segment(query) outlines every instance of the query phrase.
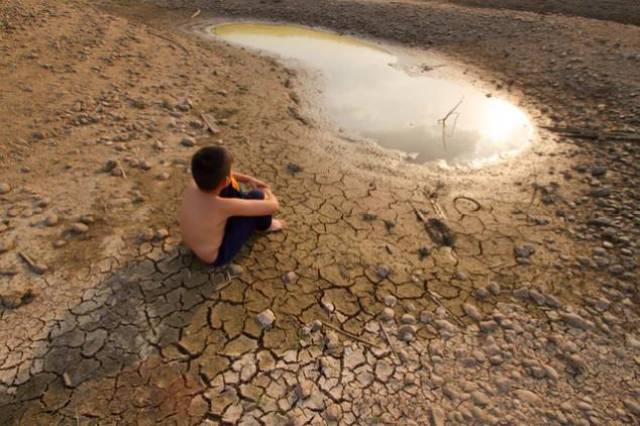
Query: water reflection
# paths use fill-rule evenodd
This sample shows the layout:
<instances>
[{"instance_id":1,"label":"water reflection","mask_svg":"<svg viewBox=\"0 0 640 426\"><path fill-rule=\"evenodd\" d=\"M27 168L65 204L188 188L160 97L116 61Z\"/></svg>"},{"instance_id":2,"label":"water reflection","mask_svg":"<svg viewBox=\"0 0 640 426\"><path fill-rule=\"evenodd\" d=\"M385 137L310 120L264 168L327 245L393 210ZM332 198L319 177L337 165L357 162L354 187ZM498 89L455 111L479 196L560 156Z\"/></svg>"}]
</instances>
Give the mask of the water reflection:
<instances>
[{"instance_id":1,"label":"water reflection","mask_svg":"<svg viewBox=\"0 0 640 426\"><path fill-rule=\"evenodd\" d=\"M323 100L330 117L339 126L354 134L373 139L382 146L416 154L415 161L422 162L445 159L450 165L487 160L519 151L529 143L532 135L532 127L526 115L519 109L505 100L489 97L468 83L425 76L411 76L398 66L398 57L370 43L327 32L292 26L271 24L223 24L211 29L216 35L230 42L272 53L319 71L323 90Z\"/></svg>"}]
</instances>

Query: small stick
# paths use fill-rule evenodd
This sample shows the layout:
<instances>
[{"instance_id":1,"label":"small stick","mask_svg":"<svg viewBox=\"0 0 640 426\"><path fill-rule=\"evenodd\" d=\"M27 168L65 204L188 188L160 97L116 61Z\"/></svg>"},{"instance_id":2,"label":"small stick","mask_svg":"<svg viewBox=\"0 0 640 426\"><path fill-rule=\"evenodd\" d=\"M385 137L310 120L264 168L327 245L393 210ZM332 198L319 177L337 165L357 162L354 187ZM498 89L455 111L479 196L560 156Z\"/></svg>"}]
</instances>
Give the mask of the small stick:
<instances>
[{"instance_id":1,"label":"small stick","mask_svg":"<svg viewBox=\"0 0 640 426\"><path fill-rule=\"evenodd\" d=\"M148 30L149 33L170 43L171 47L173 47L178 46L186 55L190 55L190 52L183 46L179 43L173 40L172 40L168 37L161 34L157 33L154 31L150 31Z\"/></svg>"},{"instance_id":2,"label":"small stick","mask_svg":"<svg viewBox=\"0 0 640 426\"><path fill-rule=\"evenodd\" d=\"M445 151L447 150L446 143L446 122L449 117L453 114L454 114L463 101L464 99L464 95L460 100L443 118L438 120L438 123L442 125L442 133L443 147ZM456 117L456 121L457 123L457 119Z\"/></svg>"},{"instance_id":3,"label":"small stick","mask_svg":"<svg viewBox=\"0 0 640 426\"><path fill-rule=\"evenodd\" d=\"M191 19L193 19L200 15L201 11L199 8L191 17Z\"/></svg>"},{"instance_id":4,"label":"small stick","mask_svg":"<svg viewBox=\"0 0 640 426\"><path fill-rule=\"evenodd\" d=\"M429 200L434 210L440 217L446 221L447 221L447 218L442 209L437 201L437 199L430 197Z\"/></svg>"},{"instance_id":5,"label":"small stick","mask_svg":"<svg viewBox=\"0 0 640 426\"><path fill-rule=\"evenodd\" d=\"M201 112L200 116L204 122L210 132L215 135L220 133L220 131L218 127L214 124L211 121L207 115Z\"/></svg>"},{"instance_id":6,"label":"small stick","mask_svg":"<svg viewBox=\"0 0 640 426\"><path fill-rule=\"evenodd\" d=\"M465 326L464 322L450 311L439 299L431 290L427 289L427 293L434 302L439 306L446 310L446 311L461 327L465 327Z\"/></svg>"},{"instance_id":7,"label":"small stick","mask_svg":"<svg viewBox=\"0 0 640 426\"><path fill-rule=\"evenodd\" d=\"M323 325L324 325L333 330L346 336L365 344L371 347L378 348L379 348L379 346L368 341L358 336L346 331L339 328L331 324L324 321L322 321Z\"/></svg>"},{"instance_id":8,"label":"small stick","mask_svg":"<svg viewBox=\"0 0 640 426\"><path fill-rule=\"evenodd\" d=\"M18 254L22 260L26 263L32 271L38 274L42 274L47 271L47 266L43 265L36 263L31 257L26 254L22 252L18 252Z\"/></svg>"},{"instance_id":9,"label":"small stick","mask_svg":"<svg viewBox=\"0 0 640 426\"><path fill-rule=\"evenodd\" d=\"M120 161L117 160L116 162L117 166L121 172L124 179L127 179L127 176L125 171L124 168L120 162Z\"/></svg>"},{"instance_id":10,"label":"small stick","mask_svg":"<svg viewBox=\"0 0 640 426\"><path fill-rule=\"evenodd\" d=\"M378 319L378 323L382 331L384 337L390 349L397 359L401 362L401 360L394 347L388 334L381 321L379 320Z\"/></svg>"}]
</instances>

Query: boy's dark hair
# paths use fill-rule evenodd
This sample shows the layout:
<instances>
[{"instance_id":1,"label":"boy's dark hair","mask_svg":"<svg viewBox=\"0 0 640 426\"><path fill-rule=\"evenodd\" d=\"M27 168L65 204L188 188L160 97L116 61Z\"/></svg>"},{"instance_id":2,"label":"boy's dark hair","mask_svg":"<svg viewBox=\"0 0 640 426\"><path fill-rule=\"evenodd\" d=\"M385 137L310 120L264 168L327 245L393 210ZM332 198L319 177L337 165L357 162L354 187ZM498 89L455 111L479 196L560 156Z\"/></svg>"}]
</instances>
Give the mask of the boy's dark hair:
<instances>
[{"instance_id":1,"label":"boy's dark hair","mask_svg":"<svg viewBox=\"0 0 640 426\"><path fill-rule=\"evenodd\" d=\"M191 162L191 168L193 177L198 187L203 191L212 191L226 178L230 175L231 170L232 158L226 149L216 146L210 146L199 149L193 156Z\"/></svg>"}]
</instances>

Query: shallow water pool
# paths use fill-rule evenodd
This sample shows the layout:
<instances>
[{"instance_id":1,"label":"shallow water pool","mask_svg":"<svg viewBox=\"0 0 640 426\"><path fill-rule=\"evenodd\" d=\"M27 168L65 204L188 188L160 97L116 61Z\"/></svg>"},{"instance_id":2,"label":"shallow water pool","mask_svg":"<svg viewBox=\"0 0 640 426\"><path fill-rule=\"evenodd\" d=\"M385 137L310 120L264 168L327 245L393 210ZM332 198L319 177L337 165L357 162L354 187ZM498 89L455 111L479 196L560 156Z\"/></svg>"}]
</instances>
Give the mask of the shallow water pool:
<instances>
[{"instance_id":1,"label":"shallow water pool","mask_svg":"<svg viewBox=\"0 0 640 426\"><path fill-rule=\"evenodd\" d=\"M443 161L450 165L479 164L516 153L530 144L533 134L533 127L527 115L516 106L500 98L488 96L469 82L440 78L444 73L440 71L438 76L409 74L400 64L399 57L373 43L324 31L295 26L275 24L233 23L214 26L211 31L217 36L231 43L260 50L297 63L318 73L323 108L332 121L350 135L373 140L381 146L410 153L409 158L417 162Z\"/></svg>"}]
</instances>

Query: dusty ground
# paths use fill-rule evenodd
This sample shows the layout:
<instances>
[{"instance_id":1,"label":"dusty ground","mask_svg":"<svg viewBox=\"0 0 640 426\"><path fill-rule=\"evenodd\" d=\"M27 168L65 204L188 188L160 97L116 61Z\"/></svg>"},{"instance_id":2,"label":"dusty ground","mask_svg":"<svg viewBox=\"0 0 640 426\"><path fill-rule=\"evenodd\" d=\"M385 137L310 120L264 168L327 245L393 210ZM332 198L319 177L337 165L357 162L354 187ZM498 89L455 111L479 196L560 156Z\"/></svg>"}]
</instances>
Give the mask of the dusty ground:
<instances>
[{"instance_id":1,"label":"dusty ground","mask_svg":"<svg viewBox=\"0 0 640 426\"><path fill-rule=\"evenodd\" d=\"M158 1L164 9L122 1L95 3L23 0L0 3L0 214L0 408L1 424L554 424L636 424L640 421L638 281L640 141L612 139L611 131L638 133L640 105L640 28L608 21L425 2L337 1ZM496 92L524 100L538 124L595 131L597 139L572 138L541 130L539 144L523 156L479 171L449 171L408 164L401 157L367 145L345 141L319 123L307 97L303 73L254 54L195 36L190 30L219 17L273 19L319 26L440 51L462 60ZM281 194L288 232L256 240L230 269L210 270L180 246L174 217L190 154L201 144L224 143L238 160L238 169L263 177ZM428 235L421 217L445 220L457 238L451 245ZM201 113L213 115L221 132L212 136L202 122ZM272 327L262 328L256 317L268 308L276 315ZM196 147L182 144L186 136L196 139Z\"/></svg>"}]
</instances>

